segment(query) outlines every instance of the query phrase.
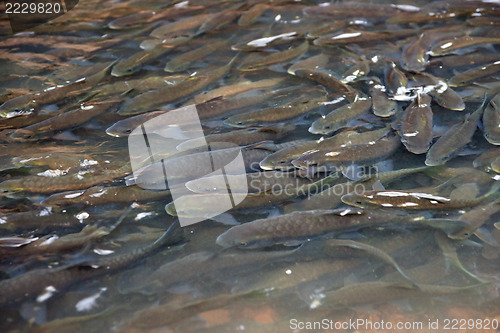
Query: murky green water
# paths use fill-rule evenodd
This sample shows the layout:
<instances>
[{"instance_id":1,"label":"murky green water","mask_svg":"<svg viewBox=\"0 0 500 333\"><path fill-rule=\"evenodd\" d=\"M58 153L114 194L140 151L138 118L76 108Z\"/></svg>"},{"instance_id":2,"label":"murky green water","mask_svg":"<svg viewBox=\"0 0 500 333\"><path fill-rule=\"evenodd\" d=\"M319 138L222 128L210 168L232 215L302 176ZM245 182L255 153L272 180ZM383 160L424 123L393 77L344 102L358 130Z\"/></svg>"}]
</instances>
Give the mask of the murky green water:
<instances>
[{"instance_id":1,"label":"murky green water","mask_svg":"<svg viewBox=\"0 0 500 333\"><path fill-rule=\"evenodd\" d=\"M339 1L328 3L301 1L81 1L72 11L50 22L12 36L6 15L0 16L0 117L0 325L2 331L235 332L392 332L494 332L499 328L500 214L498 183L500 176L500 107L499 82L500 4L496 1ZM195 104L210 152L195 140L198 123L168 111ZM227 164L240 152L229 147L240 146L247 175L232 172ZM128 151L144 135L128 136L142 124L148 130L147 145ZM220 175L205 179L207 158L216 171L218 162L227 169ZM177 170L167 178L170 189L188 197L174 200L165 186L164 169ZM228 191L235 207L219 216ZM135 167L147 168L141 179Z\"/></svg>"}]
</instances>

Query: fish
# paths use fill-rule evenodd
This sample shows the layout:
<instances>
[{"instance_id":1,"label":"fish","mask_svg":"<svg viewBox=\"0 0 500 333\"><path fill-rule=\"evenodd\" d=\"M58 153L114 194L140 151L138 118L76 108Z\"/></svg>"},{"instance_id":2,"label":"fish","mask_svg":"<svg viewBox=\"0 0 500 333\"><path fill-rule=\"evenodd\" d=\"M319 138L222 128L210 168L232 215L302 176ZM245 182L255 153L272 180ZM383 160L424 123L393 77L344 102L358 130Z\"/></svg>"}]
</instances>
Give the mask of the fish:
<instances>
[{"instance_id":1,"label":"fish","mask_svg":"<svg viewBox=\"0 0 500 333\"><path fill-rule=\"evenodd\" d=\"M330 35L323 36L314 40L314 45L321 46L328 46L340 44L359 43L368 43L381 40L387 40L404 37L414 34L414 30L412 29L389 30L379 31L370 31L352 30L350 29L343 32Z\"/></svg>"},{"instance_id":2,"label":"fish","mask_svg":"<svg viewBox=\"0 0 500 333\"><path fill-rule=\"evenodd\" d=\"M21 178L6 180L0 183L0 193L17 192L42 193L49 193L72 190L84 189L102 183L108 182L116 178L122 177L131 173L131 167L128 163L123 166L115 170L107 170L95 174L84 171L55 177L33 176L26 176Z\"/></svg>"},{"instance_id":3,"label":"fish","mask_svg":"<svg viewBox=\"0 0 500 333\"><path fill-rule=\"evenodd\" d=\"M307 192L307 190L302 188L313 184L306 182L292 182L288 182L288 187L278 186L261 192L244 194L247 184L236 184L235 191L231 191L231 198L227 193L217 193L219 192L191 194L179 197L165 206L165 211L170 215L185 218L198 218L209 219L221 213L221 208L234 210L267 206L292 199ZM242 178L231 176L227 179L235 178L240 179ZM239 202L237 204L230 201Z\"/></svg>"},{"instance_id":4,"label":"fish","mask_svg":"<svg viewBox=\"0 0 500 333\"><path fill-rule=\"evenodd\" d=\"M385 20L394 16L398 13L414 14L414 10L411 10L402 6L386 4L355 2L349 2L345 3L330 3L327 5L320 5L305 7L303 10L305 15L313 17L320 16L325 16L328 18L337 18L341 19L352 18L356 18L360 16L359 13L363 11L363 16L370 18L370 19Z\"/></svg>"},{"instance_id":5,"label":"fish","mask_svg":"<svg viewBox=\"0 0 500 333\"><path fill-rule=\"evenodd\" d=\"M159 110L157 111L152 111L123 119L118 121L110 127L106 129L106 134L115 137L123 137L128 135L136 128L147 121L161 115L169 111L167 110Z\"/></svg>"},{"instance_id":6,"label":"fish","mask_svg":"<svg viewBox=\"0 0 500 333\"><path fill-rule=\"evenodd\" d=\"M308 131L313 134L329 134L341 128L346 126L349 121L360 116L369 110L372 105L372 99L369 97L362 97L358 96L353 103L347 105L336 109L329 113L325 116L318 119L312 123Z\"/></svg>"},{"instance_id":7,"label":"fish","mask_svg":"<svg viewBox=\"0 0 500 333\"><path fill-rule=\"evenodd\" d=\"M462 148L470 142L476 130L478 122L483 114L483 110L486 99L481 106L477 110L470 114L468 114L462 122L452 126L431 146L427 153L426 157L425 164L430 166L444 164L453 157Z\"/></svg>"},{"instance_id":8,"label":"fish","mask_svg":"<svg viewBox=\"0 0 500 333\"><path fill-rule=\"evenodd\" d=\"M272 90L266 91L250 91L233 96L225 97L217 97L199 104L196 104L196 108L198 112L200 119L204 119L211 118L228 113L234 110L246 108L266 101L272 98L278 98L283 95L280 91ZM185 104L191 103L189 102Z\"/></svg>"},{"instance_id":9,"label":"fish","mask_svg":"<svg viewBox=\"0 0 500 333\"><path fill-rule=\"evenodd\" d=\"M108 23L108 27L111 29L118 30L125 29L141 25L142 24L149 19L153 17L157 13L154 11L142 11L135 13L117 18Z\"/></svg>"},{"instance_id":10,"label":"fish","mask_svg":"<svg viewBox=\"0 0 500 333\"><path fill-rule=\"evenodd\" d=\"M272 36L268 36L265 33L265 37L261 37L261 32L255 34L253 33L248 36L244 37L245 41L232 45L231 49L235 51L256 51L278 46L288 44L293 40L299 39L303 36L297 32L293 31L294 32L289 32ZM256 39L255 37L260 37Z\"/></svg>"},{"instance_id":11,"label":"fish","mask_svg":"<svg viewBox=\"0 0 500 333\"><path fill-rule=\"evenodd\" d=\"M488 171L491 169L491 165L493 161L500 157L500 148L496 147L495 147L484 152L476 158L473 162L473 164L474 168L478 168L485 169Z\"/></svg>"},{"instance_id":12,"label":"fish","mask_svg":"<svg viewBox=\"0 0 500 333\"><path fill-rule=\"evenodd\" d=\"M169 72L177 72L185 70L194 62L198 60L202 59L207 56L221 48L222 48L229 42L225 40L217 40L215 41L209 41L201 47L191 51L182 54L171 60L167 62L164 68L164 71Z\"/></svg>"},{"instance_id":13,"label":"fish","mask_svg":"<svg viewBox=\"0 0 500 333\"><path fill-rule=\"evenodd\" d=\"M461 73L456 74L448 80L448 85L454 87L461 86L469 84L474 81L483 77L494 74L500 71L500 60L489 64L469 69Z\"/></svg>"},{"instance_id":14,"label":"fish","mask_svg":"<svg viewBox=\"0 0 500 333\"><path fill-rule=\"evenodd\" d=\"M309 196L303 200L289 205L284 208L286 213L296 210L302 211L304 210L327 209L332 209L336 208L342 204L341 197L345 194L355 191L360 191L360 187L364 190L368 188L373 188L374 183L380 182L381 184L386 185L405 176L420 172L429 173L435 168L434 173L446 167L441 166L434 167L425 167L409 168L377 173L373 175L361 178L360 180L343 182L338 182L325 189L323 189L317 193Z\"/></svg>"},{"instance_id":15,"label":"fish","mask_svg":"<svg viewBox=\"0 0 500 333\"><path fill-rule=\"evenodd\" d=\"M458 257L456 250L456 246L453 240L449 238L444 234L440 232L435 232L435 238L440 248L441 249L446 260L456 267L462 272L476 280L482 283L486 283L487 281L472 273L463 266Z\"/></svg>"},{"instance_id":16,"label":"fish","mask_svg":"<svg viewBox=\"0 0 500 333\"><path fill-rule=\"evenodd\" d=\"M270 6L268 4L262 3L256 3L250 8L241 14L241 15L238 21L238 25L241 26L249 26L255 22Z\"/></svg>"},{"instance_id":17,"label":"fish","mask_svg":"<svg viewBox=\"0 0 500 333\"><path fill-rule=\"evenodd\" d=\"M481 44L500 44L500 38L488 37L461 37L463 38L449 39L443 40L433 46L429 52L430 56L441 56L460 51L460 49L472 47Z\"/></svg>"},{"instance_id":18,"label":"fish","mask_svg":"<svg viewBox=\"0 0 500 333\"><path fill-rule=\"evenodd\" d=\"M399 70L394 62L388 61L386 64L386 68L384 72L384 82L388 92L393 95L397 95L401 94L401 91L404 91L406 87L408 81L405 74L400 70Z\"/></svg>"},{"instance_id":19,"label":"fish","mask_svg":"<svg viewBox=\"0 0 500 333\"><path fill-rule=\"evenodd\" d=\"M500 93L492 98L487 106L484 111L482 120L484 128L484 136L488 142L494 145L500 145Z\"/></svg>"},{"instance_id":20,"label":"fish","mask_svg":"<svg viewBox=\"0 0 500 333\"><path fill-rule=\"evenodd\" d=\"M344 83L332 74L324 71L313 69L300 68L293 70L296 76L314 81L322 85L330 90L343 96L350 102L355 102L358 98L359 93L355 89Z\"/></svg>"},{"instance_id":21,"label":"fish","mask_svg":"<svg viewBox=\"0 0 500 333\"><path fill-rule=\"evenodd\" d=\"M239 191L253 193L257 193L269 191L283 191L294 188L298 188L304 185L312 183L312 179L300 177L297 173L293 172L271 171L266 171L262 172L255 172L246 174L246 182L241 183L242 175L217 175L195 179L185 183L186 188L195 193L210 193L219 192L226 193L229 188L233 194Z\"/></svg>"},{"instance_id":22,"label":"fish","mask_svg":"<svg viewBox=\"0 0 500 333\"><path fill-rule=\"evenodd\" d=\"M388 94L386 92L386 88L378 82L374 82L372 85L371 83L369 91L372 101L372 110L374 115L381 117L389 117L397 113L399 109L397 102L394 100L389 98Z\"/></svg>"},{"instance_id":23,"label":"fish","mask_svg":"<svg viewBox=\"0 0 500 333\"><path fill-rule=\"evenodd\" d=\"M328 55L321 53L321 54L307 58L303 60L297 62L288 68L287 72L292 75L295 75L295 71L298 69L314 69L323 67L328 63L329 59Z\"/></svg>"},{"instance_id":24,"label":"fish","mask_svg":"<svg viewBox=\"0 0 500 333\"><path fill-rule=\"evenodd\" d=\"M252 71L264 68L269 66L273 64L286 62L296 58L303 54L307 52L309 48L309 43L306 39L303 43L296 47L288 49L284 51L278 52L263 56L256 56L252 54L245 58L242 63L238 68L239 70L244 71Z\"/></svg>"},{"instance_id":25,"label":"fish","mask_svg":"<svg viewBox=\"0 0 500 333\"><path fill-rule=\"evenodd\" d=\"M400 146L399 138L395 135L388 135L376 140L364 144L360 144L329 149L316 150L302 156L292 161L293 165L298 168L327 167L337 168L343 165L348 165L354 163L372 163L383 160L391 156Z\"/></svg>"},{"instance_id":26,"label":"fish","mask_svg":"<svg viewBox=\"0 0 500 333\"><path fill-rule=\"evenodd\" d=\"M155 107L173 101L191 94L218 80L226 74L231 69L232 61L227 64L211 71L209 75L206 75L202 73L192 76L185 80L174 85L158 89L145 92L136 96L131 99L124 102L118 112L121 115L134 115L143 113L149 111Z\"/></svg>"},{"instance_id":27,"label":"fish","mask_svg":"<svg viewBox=\"0 0 500 333\"><path fill-rule=\"evenodd\" d=\"M325 293L325 307L338 309L341 308L348 308L363 305L384 303L395 300L421 296L422 297L427 296L435 297L461 293L486 285L483 283L463 287L420 284L415 285L408 282L401 283L378 281L369 281L360 283L347 285L337 290Z\"/></svg>"},{"instance_id":28,"label":"fish","mask_svg":"<svg viewBox=\"0 0 500 333\"><path fill-rule=\"evenodd\" d=\"M274 141L294 130L296 126L292 124L281 123L264 127L251 127L223 133L218 133L206 135L202 138L193 139L185 141L179 144L176 149L180 151L184 151L217 142L230 142L239 146L243 146L255 143L269 140Z\"/></svg>"},{"instance_id":29,"label":"fish","mask_svg":"<svg viewBox=\"0 0 500 333\"><path fill-rule=\"evenodd\" d=\"M233 226L217 237L216 243L223 247L239 247L248 248L265 247L277 244L286 244L298 240L303 242L311 238L321 236L329 233L338 234L358 230L362 228L387 226L391 225L419 226L427 225L447 229L447 233L453 232L468 223L461 221L450 221L440 224L427 222L421 217L396 214L381 211L352 209L325 210L298 211L275 217L255 220L241 225Z\"/></svg>"},{"instance_id":30,"label":"fish","mask_svg":"<svg viewBox=\"0 0 500 333\"><path fill-rule=\"evenodd\" d=\"M268 108L235 115L228 118L224 121L224 124L234 127L245 127L271 123L292 119L300 116L314 109L322 106L327 100L326 98L316 98L305 101L301 101L297 103L292 103L279 107Z\"/></svg>"},{"instance_id":31,"label":"fish","mask_svg":"<svg viewBox=\"0 0 500 333\"><path fill-rule=\"evenodd\" d=\"M426 193L396 190L365 191L361 193L352 192L342 196L342 202L355 207L364 208L368 207L391 208L402 208L406 210L446 210L470 207L474 207L486 199L493 197L499 193L495 192L500 188L500 183L494 183L488 193L476 198L471 198L470 192L476 187L475 184L471 187L469 184L465 184L451 193L450 197L445 197Z\"/></svg>"},{"instance_id":32,"label":"fish","mask_svg":"<svg viewBox=\"0 0 500 333\"><path fill-rule=\"evenodd\" d=\"M422 154L427 152L433 139L432 131L433 117L431 106L431 97L424 93L418 93L417 96L409 106L402 112L400 119L396 120L395 127L399 132L401 137L401 141L409 151L415 154Z\"/></svg>"},{"instance_id":33,"label":"fish","mask_svg":"<svg viewBox=\"0 0 500 333\"><path fill-rule=\"evenodd\" d=\"M220 97L226 97L249 91L257 89L271 88L272 87L277 86L285 80L281 77L277 77L275 78L271 78L255 81L243 80L231 85L225 85L221 87L213 89L209 91L205 91L195 96L186 103L188 104L200 104L211 100Z\"/></svg>"},{"instance_id":34,"label":"fish","mask_svg":"<svg viewBox=\"0 0 500 333\"><path fill-rule=\"evenodd\" d=\"M413 281L400 267L394 259L388 254L384 251L368 244L363 243L351 240L337 239L330 239L332 240L327 240L323 248L323 252L330 254L335 254L335 247L346 247L362 251L389 264L397 270L400 275L412 283Z\"/></svg>"},{"instance_id":35,"label":"fish","mask_svg":"<svg viewBox=\"0 0 500 333\"><path fill-rule=\"evenodd\" d=\"M151 49L146 50L142 50L127 58L116 63L112 70L111 75L115 77L121 77L131 75L138 71L144 64L159 57L164 55L170 51L175 47L184 43L190 40L193 36L183 36L170 40L164 40L160 43Z\"/></svg>"},{"instance_id":36,"label":"fish","mask_svg":"<svg viewBox=\"0 0 500 333\"><path fill-rule=\"evenodd\" d=\"M417 81L416 85L425 85L423 89L432 97L434 101L443 107L448 109L457 111L461 111L465 109L465 105L461 96L446 84L445 80L431 75L427 73L418 73L413 76L413 79Z\"/></svg>"},{"instance_id":37,"label":"fish","mask_svg":"<svg viewBox=\"0 0 500 333\"><path fill-rule=\"evenodd\" d=\"M329 138L317 140L302 141L296 145L282 149L269 155L259 163L260 167L264 170L288 170L294 168L292 161L311 151L330 148L360 144L376 140L387 134L390 130L385 127L373 131L359 132L352 130L341 132Z\"/></svg>"},{"instance_id":38,"label":"fish","mask_svg":"<svg viewBox=\"0 0 500 333\"><path fill-rule=\"evenodd\" d=\"M199 35L207 32L208 31L215 30L219 29L235 20L242 13L238 10L243 4L236 4L233 8L229 8L216 13L212 14L208 17L205 20L198 29L194 35Z\"/></svg>"},{"instance_id":39,"label":"fish","mask_svg":"<svg viewBox=\"0 0 500 333\"><path fill-rule=\"evenodd\" d=\"M69 191L53 194L42 201L42 205L49 207L70 205L73 204L81 204L93 206L116 202L129 202L152 201L161 200L170 196L170 190L160 191L154 191L142 189L137 186L110 186L106 187L100 186L94 186L84 190Z\"/></svg>"},{"instance_id":40,"label":"fish","mask_svg":"<svg viewBox=\"0 0 500 333\"><path fill-rule=\"evenodd\" d=\"M160 39L172 38L180 34L193 31L202 25L202 23L211 15L208 13L203 13L196 15L188 16L184 18L180 18L174 21L160 26L151 31L150 36Z\"/></svg>"},{"instance_id":41,"label":"fish","mask_svg":"<svg viewBox=\"0 0 500 333\"><path fill-rule=\"evenodd\" d=\"M470 225L458 231L456 236L452 237L454 239L460 240L468 238L474 234L476 230L486 223L490 217L500 211L500 206L498 202L495 202L484 205L477 206L461 215L458 219L462 221L470 222Z\"/></svg>"},{"instance_id":42,"label":"fish","mask_svg":"<svg viewBox=\"0 0 500 333\"><path fill-rule=\"evenodd\" d=\"M427 44L424 38L424 34L420 34L419 36L408 43L404 45L401 58L400 64L403 69L411 71L421 72L425 70L428 64L429 60L429 56L426 49Z\"/></svg>"}]
</instances>

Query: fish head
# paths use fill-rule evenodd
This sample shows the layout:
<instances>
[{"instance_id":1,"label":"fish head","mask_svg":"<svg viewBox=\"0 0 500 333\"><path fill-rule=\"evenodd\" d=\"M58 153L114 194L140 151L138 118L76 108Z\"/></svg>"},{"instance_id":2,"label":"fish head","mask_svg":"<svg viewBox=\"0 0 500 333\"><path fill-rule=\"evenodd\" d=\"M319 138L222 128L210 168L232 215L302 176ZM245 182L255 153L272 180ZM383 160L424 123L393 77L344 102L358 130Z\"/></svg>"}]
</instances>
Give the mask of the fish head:
<instances>
[{"instance_id":1,"label":"fish head","mask_svg":"<svg viewBox=\"0 0 500 333\"><path fill-rule=\"evenodd\" d=\"M228 119L224 120L223 124L233 127L237 127L241 128L249 126L248 121L247 119L243 119L237 115L235 116L229 117Z\"/></svg>"},{"instance_id":2,"label":"fish head","mask_svg":"<svg viewBox=\"0 0 500 333\"><path fill-rule=\"evenodd\" d=\"M133 67L126 65L123 63L120 62L116 63L111 72L112 77L121 77L131 75L137 71L137 67L133 66Z\"/></svg>"},{"instance_id":3,"label":"fish head","mask_svg":"<svg viewBox=\"0 0 500 333\"><path fill-rule=\"evenodd\" d=\"M255 234L250 230L245 228L241 228L241 226L236 226L229 229L217 237L216 242L219 245L225 248L232 247L247 248L251 248L258 247L258 240L255 239Z\"/></svg>"},{"instance_id":4,"label":"fish head","mask_svg":"<svg viewBox=\"0 0 500 333\"><path fill-rule=\"evenodd\" d=\"M329 134L335 131L336 129L331 122L324 120L326 119L320 118L313 122L308 130L310 133L315 134L320 134L324 135Z\"/></svg>"},{"instance_id":5,"label":"fish head","mask_svg":"<svg viewBox=\"0 0 500 333\"><path fill-rule=\"evenodd\" d=\"M284 156L283 156L272 154L273 155L269 155L260 162L259 165L263 170L286 170L293 169L293 165L292 165L290 160Z\"/></svg>"},{"instance_id":6,"label":"fish head","mask_svg":"<svg viewBox=\"0 0 500 333\"><path fill-rule=\"evenodd\" d=\"M175 207L174 202L170 202L165 206L165 210L169 215L173 216L177 216L177 212Z\"/></svg>"},{"instance_id":7,"label":"fish head","mask_svg":"<svg viewBox=\"0 0 500 333\"><path fill-rule=\"evenodd\" d=\"M7 180L1 183L0 184L0 196L4 196L9 197L9 195L23 190L22 186L17 179L13 179L11 180Z\"/></svg>"},{"instance_id":8,"label":"fish head","mask_svg":"<svg viewBox=\"0 0 500 333\"><path fill-rule=\"evenodd\" d=\"M32 131L25 129L21 128L16 130L9 135L10 140L14 141L15 142L23 142L36 140L36 133Z\"/></svg>"},{"instance_id":9,"label":"fish head","mask_svg":"<svg viewBox=\"0 0 500 333\"><path fill-rule=\"evenodd\" d=\"M435 155L431 153L431 150L429 150L426 157L425 164L428 166L434 166L443 165L452 157L452 153L447 156L433 156Z\"/></svg>"}]
</instances>

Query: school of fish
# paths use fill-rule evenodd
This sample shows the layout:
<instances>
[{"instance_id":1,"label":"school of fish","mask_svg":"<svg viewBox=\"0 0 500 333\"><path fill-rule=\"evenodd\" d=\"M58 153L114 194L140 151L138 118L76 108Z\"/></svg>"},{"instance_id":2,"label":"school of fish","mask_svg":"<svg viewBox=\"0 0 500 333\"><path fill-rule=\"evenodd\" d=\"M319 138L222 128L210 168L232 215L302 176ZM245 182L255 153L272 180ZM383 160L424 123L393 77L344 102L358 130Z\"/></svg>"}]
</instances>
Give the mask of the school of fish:
<instances>
[{"instance_id":1,"label":"school of fish","mask_svg":"<svg viewBox=\"0 0 500 333\"><path fill-rule=\"evenodd\" d=\"M293 320L308 322L329 318L340 320L368 317L390 320L392 315L414 321L448 317L465 309L498 329L500 303L500 2L495 0L425 0L367 1L261 0L229 1L201 0L144 0L110 1L84 0L60 18L12 35L7 16L0 18L0 279L0 326L7 331L97 331L152 332L166 327L169 332L288 332ZM146 128L156 131L145 140L157 149L144 157L129 147ZM239 153L244 165L243 173L211 173L228 165ZM218 210L229 194L240 201L223 213ZM181 111L193 106L197 112L198 126ZM180 219L197 219L203 222L181 227ZM200 124L204 137L192 137ZM166 132L175 144L162 144ZM166 125L158 121L167 115L172 122Z\"/></svg>"}]
</instances>

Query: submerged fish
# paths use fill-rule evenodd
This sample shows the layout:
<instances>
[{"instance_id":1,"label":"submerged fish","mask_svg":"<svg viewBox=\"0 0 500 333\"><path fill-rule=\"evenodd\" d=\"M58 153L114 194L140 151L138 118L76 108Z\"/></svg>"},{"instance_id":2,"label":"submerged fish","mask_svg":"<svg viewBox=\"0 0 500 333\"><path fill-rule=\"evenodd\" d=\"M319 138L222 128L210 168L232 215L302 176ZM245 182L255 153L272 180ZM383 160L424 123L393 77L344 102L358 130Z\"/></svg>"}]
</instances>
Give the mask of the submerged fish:
<instances>
[{"instance_id":1,"label":"submerged fish","mask_svg":"<svg viewBox=\"0 0 500 333\"><path fill-rule=\"evenodd\" d=\"M492 144L496 145L500 145L500 93L493 97L488 105L484 111L483 116L484 135L487 140Z\"/></svg>"},{"instance_id":2,"label":"submerged fish","mask_svg":"<svg viewBox=\"0 0 500 333\"><path fill-rule=\"evenodd\" d=\"M189 38L185 37L181 37L175 43L161 43L153 48L148 50L142 50L136 53L128 58L124 60L119 61L113 68L111 75L117 77L132 75L142 67L142 65L163 55L172 50L174 45L189 40Z\"/></svg>"},{"instance_id":3,"label":"submerged fish","mask_svg":"<svg viewBox=\"0 0 500 333\"><path fill-rule=\"evenodd\" d=\"M461 38L452 39L444 40L440 41L437 45L433 46L429 53L432 56L440 56L452 53L457 51L463 48L467 48L473 46L481 44L500 44L500 38L486 37L463 37Z\"/></svg>"},{"instance_id":4,"label":"submerged fish","mask_svg":"<svg viewBox=\"0 0 500 333\"><path fill-rule=\"evenodd\" d=\"M276 217L261 219L232 227L218 237L216 243L221 246L228 247L236 246L249 248L270 246L276 244L295 244L299 241L304 242L309 239L330 233L343 233L369 227L376 227L393 225L414 226L428 226L445 229L448 234L468 224L466 222L456 221L447 221L443 223L434 223L430 220L426 221L420 216L413 216L382 211L349 209L319 210L294 212Z\"/></svg>"},{"instance_id":5,"label":"submerged fish","mask_svg":"<svg viewBox=\"0 0 500 333\"><path fill-rule=\"evenodd\" d=\"M419 93L413 101L403 112L400 119L396 121L395 125L401 136L401 141L410 152L417 154L427 153L433 137L432 133L433 115L431 107L431 97L428 95Z\"/></svg>"},{"instance_id":6,"label":"submerged fish","mask_svg":"<svg viewBox=\"0 0 500 333\"><path fill-rule=\"evenodd\" d=\"M260 167L265 170L270 170L274 169L281 170L286 170L294 168L292 161L311 151L323 149L367 143L378 139L387 134L389 130L386 128L381 128L373 131L359 132L352 130L341 132L329 138L324 139L298 142L298 144L293 146L282 149L268 156L260 162Z\"/></svg>"},{"instance_id":7,"label":"submerged fish","mask_svg":"<svg viewBox=\"0 0 500 333\"><path fill-rule=\"evenodd\" d=\"M329 134L341 128L346 126L349 121L355 119L369 110L372 105L372 99L368 97L360 97L358 96L353 103L341 107L314 121L309 129L309 132L315 134Z\"/></svg>"},{"instance_id":8,"label":"submerged fish","mask_svg":"<svg viewBox=\"0 0 500 333\"><path fill-rule=\"evenodd\" d=\"M22 178L6 180L0 184L0 193L13 192L47 193L48 193L89 188L94 185L111 181L115 178L122 177L128 174L132 171L130 166L128 163L122 167L115 170L107 170L95 174L91 172L86 171L54 177L34 176L26 176Z\"/></svg>"},{"instance_id":9,"label":"submerged fish","mask_svg":"<svg viewBox=\"0 0 500 333\"><path fill-rule=\"evenodd\" d=\"M331 90L335 93L345 97L349 102L355 102L358 97L359 93L355 89L348 85L344 83L332 74L324 71L313 69L300 68L294 70L295 75L299 77L305 78L316 82L322 85Z\"/></svg>"},{"instance_id":10,"label":"submerged fish","mask_svg":"<svg viewBox=\"0 0 500 333\"><path fill-rule=\"evenodd\" d=\"M423 89L431 96L435 102L445 108L452 110L461 111L465 109L465 105L461 96L447 85L444 79L439 78L434 76L427 73L419 73L413 76L413 78L417 82L411 84L419 86L423 84Z\"/></svg>"},{"instance_id":11,"label":"submerged fish","mask_svg":"<svg viewBox=\"0 0 500 333\"><path fill-rule=\"evenodd\" d=\"M448 82L449 85L454 87L459 86L466 85L478 79L489 75L494 74L500 71L500 61L496 61L490 64L484 65L467 70L452 77Z\"/></svg>"},{"instance_id":12,"label":"submerged fish","mask_svg":"<svg viewBox=\"0 0 500 333\"><path fill-rule=\"evenodd\" d=\"M129 100L125 101L118 112L121 115L133 115L143 113L151 110L158 106L171 102L195 92L216 81L226 74L230 69L232 62L209 72L211 74L204 75L200 73L174 85L158 89L145 92Z\"/></svg>"},{"instance_id":13,"label":"submerged fish","mask_svg":"<svg viewBox=\"0 0 500 333\"><path fill-rule=\"evenodd\" d=\"M365 282L347 285L337 290L326 293L325 307L338 308L348 308L363 305L385 303L390 301L412 297L435 297L461 293L472 290L484 285L484 283L463 287L437 285L433 285L405 283L400 283L377 281L369 282Z\"/></svg>"},{"instance_id":14,"label":"submerged fish","mask_svg":"<svg viewBox=\"0 0 500 333\"><path fill-rule=\"evenodd\" d=\"M212 134L206 135L202 138L193 139L183 142L176 147L178 151L184 151L217 142L230 142L239 146L243 146L255 143L269 140L274 141L287 134L295 129L295 125L284 123L262 127L252 127L239 130L235 130L228 132Z\"/></svg>"},{"instance_id":15,"label":"submerged fish","mask_svg":"<svg viewBox=\"0 0 500 333\"><path fill-rule=\"evenodd\" d=\"M328 100L325 98L318 98L296 103L292 103L279 107L268 108L235 115L230 117L224 121L224 124L235 127L245 127L255 125L277 122L295 118L323 105Z\"/></svg>"},{"instance_id":16,"label":"submerged fish","mask_svg":"<svg viewBox=\"0 0 500 333\"><path fill-rule=\"evenodd\" d=\"M80 203L86 205L100 205L115 202L124 202L151 201L160 200L166 198L170 195L170 191L153 191L142 189L136 186L112 186L106 187L100 186L96 186L85 190L74 191L58 193L51 195L41 202L45 206L60 206Z\"/></svg>"},{"instance_id":17,"label":"submerged fish","mask_svg":"<svg viewBox=\"0 0 500 333\"><path fill-rule=\"evenodd\" d=\"M209 41L201 47L196 49L189 52L184 53L173 59L167 62L164 68L164 71L169 72L177 72L182 71L188 68L192 63L205 57L216 51L226 45L229 42L225 40L218 40L214 41Z\"/></svg>"},{"instance_id":18,"label":"submerged fish","mask_svg":"<svg viewBox=\"0 0 500 333\"><path fill-rule=\"evenodd\" d=\"M326 149L316 150L302 156L292 161L293 165L298 168L304 168L330 166L337 167L354 163L374 163L385 159L392 155L400 146L399 138L395 135L389 135L367 143L348 146L344 146L331 149Z\"/></svg>"},{"instance_id":19,"label":"submerged fish","mask_svg":"<svg viewBox=\"0 0 500 333\"><path fill-rule=\"evenodd\" d=\"M343 196L342 199L343 202L352 206L363 208L370 207L401 208L409 210L441 210L462 208L475 206L486 199L499 194L497 191L500 186L500 181L493 184L489 192L482 196L475 198L471 198L469 188L467 184L451 193L450 198L426 193L397 190L365 191L361 193L352 192Z\"/></svg>"},{"instance_id":20,"label":"submerged fish","mask_svg":"<svg viewBox=\"0 0 500 333\"><path fill-rule=\"evenodd\" d=\"M435 165L443 164L453 157L457 152L471 141L472 137L476 130L478 122L482 116L484 104L484 102L476 111L466 116L463 122L453 126L436 141L427 152L425 164L430 166Z\"/></svg>"},{"instance_id":21,"label":"submerged fish","mask_svg":"<svg viewBox=\"0 0 500 333\"><path fill-rule=\"evenodd\" d=\"M273 64L286 62L293 59L298 57L307 51L309 47L309 42L306 40L300 45L294 48L287 49L287 50L271 54L264 56L260 56L256 57L252 54L247 57L240 66L239 69L243 71L251 71L261 69Z\"/></svg>"}]
</instances>

